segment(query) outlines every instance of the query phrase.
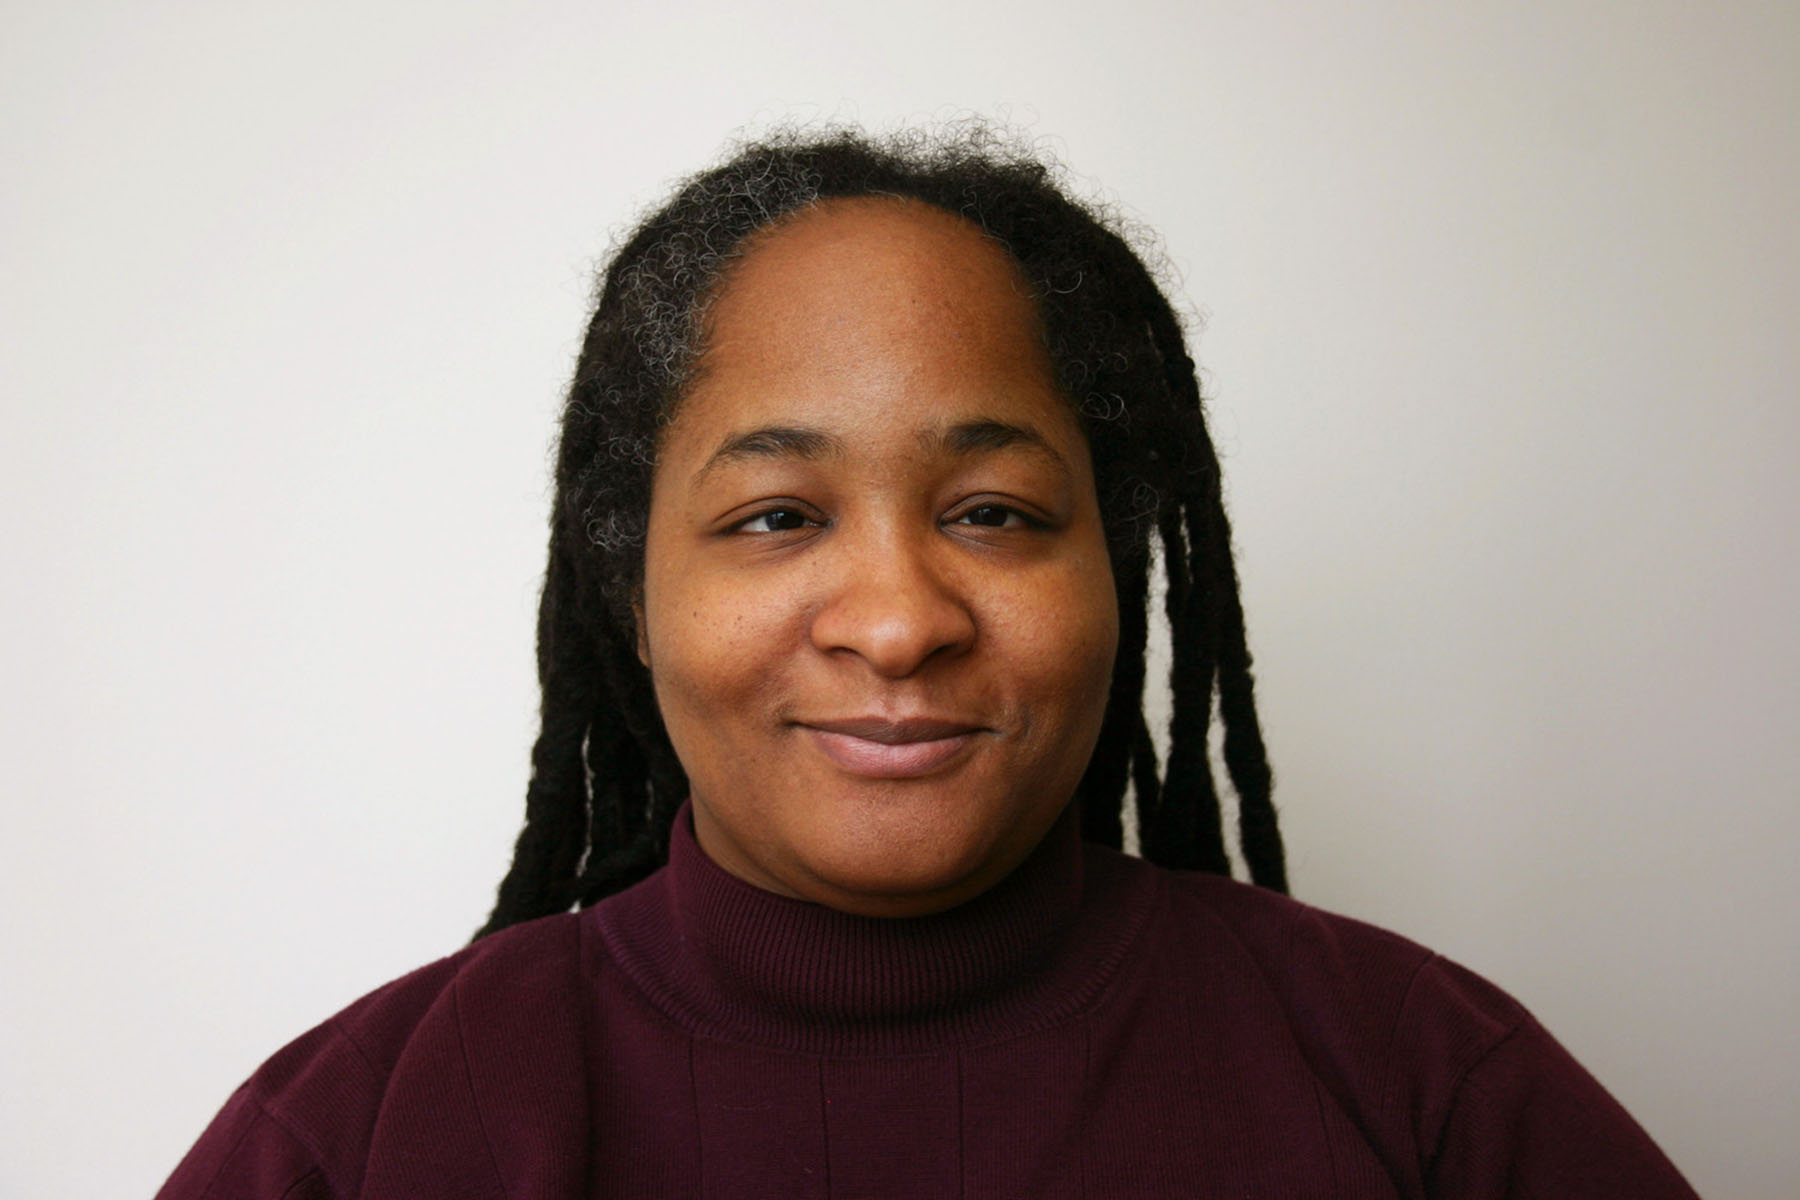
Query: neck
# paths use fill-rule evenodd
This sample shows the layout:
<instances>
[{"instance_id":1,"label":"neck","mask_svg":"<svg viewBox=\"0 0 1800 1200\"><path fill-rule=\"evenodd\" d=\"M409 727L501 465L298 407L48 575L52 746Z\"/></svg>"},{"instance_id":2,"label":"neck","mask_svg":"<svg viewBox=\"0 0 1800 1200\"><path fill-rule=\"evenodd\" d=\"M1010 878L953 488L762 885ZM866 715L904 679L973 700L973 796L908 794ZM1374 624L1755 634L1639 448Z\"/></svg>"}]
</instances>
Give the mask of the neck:
<instances>
[{"instance_id":1,"label":"neck","mask_svg":"<svg viewBox=\"0 0 1800 1200\"><path fill-rule=\"evenodd\" d=\"M658 1005L695 1032L812 1052L891 1052L999 1036L1023 1023L1040 1021L1102 986L1129 930L1123 929L1116 906L1104 920L1094 915L1096 898L1141 885L1120 856L1090 848L1085 861L1073 806L1020 866L989 890L948 911L907 919L859 916L763 891L721 869L699 848L687 810L676 819L668 868L645 884L597 908L603 932L619 961Z\"/></svg>"}]
</instances>

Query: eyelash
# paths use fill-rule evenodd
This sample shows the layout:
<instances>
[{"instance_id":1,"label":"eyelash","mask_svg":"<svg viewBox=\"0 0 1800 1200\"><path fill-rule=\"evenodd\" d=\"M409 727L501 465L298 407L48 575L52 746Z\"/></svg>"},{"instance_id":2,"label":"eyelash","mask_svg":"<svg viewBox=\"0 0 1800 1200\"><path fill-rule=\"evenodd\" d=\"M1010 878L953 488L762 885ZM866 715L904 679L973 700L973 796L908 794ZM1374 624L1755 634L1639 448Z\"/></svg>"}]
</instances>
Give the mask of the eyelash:
<instances>
[{"instance_id":1,"label":"eyelash","mask_svg":"<svg viewBox=\"0 0 1800 1200\"><path fill-rule=\"evenodd\" d=\"M946 520L944 524L996 529L1010 528L1044 529L1046 522L1011 505L990 502L976 505ZM809 526L821 526L828 523L795 506L769 508L749 516L732 527L732 531L764 536L797 532ZM773 523L784 519L794 522L773 528L754 528L759 523ZM998 514L1001 519L997 522L971 519L978 516Z\"/></svg>"},{"instance_id":2,"label":"eyelash","mask_svg":"<svg viewBox=\"0 0 1800 1200\"><path fill-rule=\"evenodd\" d=\"M734 531L767 534L775 534L793 532L808 525L823 524L796 508L773 508L748 517L734 527ZM797 518L802 524L778 528L757 530L750 527L759 522L769 521L776 518Z\"/></svg>"},{"instance_id":3,"label":"eyelash","mask_svg":"<svg viewBox=\"0 0 1800 1200\"><path fill-rule=\"evenodd\" d=\"M975 506L958 515L949 523L964 524L984 528L1007 528L1015 519L1020 528L1043 528L1042 522L1012 506L991 502ZM970 520L979 514L999 514L1003 519L998 523Z\"/></svg>"}]
</instances>

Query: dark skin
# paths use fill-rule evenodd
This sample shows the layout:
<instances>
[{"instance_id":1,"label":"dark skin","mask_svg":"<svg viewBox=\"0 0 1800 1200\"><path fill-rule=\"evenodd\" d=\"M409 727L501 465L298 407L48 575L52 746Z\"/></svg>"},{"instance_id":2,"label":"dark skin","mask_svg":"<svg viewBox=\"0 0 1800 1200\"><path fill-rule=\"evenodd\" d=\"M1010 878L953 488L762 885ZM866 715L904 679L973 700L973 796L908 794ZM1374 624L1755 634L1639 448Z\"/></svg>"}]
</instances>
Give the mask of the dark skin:
<instances>
[{"instance_id":1,"label":"dark skin","mask_svg":"<svg viewBox=\"0 0 1800 1200\"><path fill-rule=\"evenodd\" d=\"M650 511L638 639L670 737L689 779L697 838L723 868L766 890L869 916L913 916L947 909L985 891L1027 857L1072 797L1097 740L1118 639L1117 608L1086 438L1051 374L1034 307L1008 254L964 219L917 202L868 198L829 201L762 234L729 275L710 313L706 354L659 447Z\"/></svg>"}]
</instances>

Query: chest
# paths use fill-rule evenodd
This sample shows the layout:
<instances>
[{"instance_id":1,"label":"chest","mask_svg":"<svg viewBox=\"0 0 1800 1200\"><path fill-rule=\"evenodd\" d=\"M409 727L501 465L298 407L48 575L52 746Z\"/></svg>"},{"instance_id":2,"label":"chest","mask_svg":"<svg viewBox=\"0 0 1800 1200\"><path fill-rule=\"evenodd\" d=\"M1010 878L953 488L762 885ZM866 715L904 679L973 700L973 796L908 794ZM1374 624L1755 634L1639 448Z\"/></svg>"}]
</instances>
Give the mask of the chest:
<instances>
[{"instance_id":1,"label":"chest","mask_svg":"<svg viewBox=\"0 0 1800 1200\"><path fill-rule=\"evenodd\" d=\"M1121 1012L1109 1007L1083 1019L987 1045L900 1056L825 1056L788 1053L694 1036L650 1014L612 1009L590 1057L590 1196L629 1197L994 1197L1381 1197L1417 1194L1405 1162L1389 1163L1353 1114L1324 1092L1302 1055L1276 1030L1248 1039L1241 1028L1200 1029L1180 1004L1149 997Z\"/></svg>"}]
</instances>

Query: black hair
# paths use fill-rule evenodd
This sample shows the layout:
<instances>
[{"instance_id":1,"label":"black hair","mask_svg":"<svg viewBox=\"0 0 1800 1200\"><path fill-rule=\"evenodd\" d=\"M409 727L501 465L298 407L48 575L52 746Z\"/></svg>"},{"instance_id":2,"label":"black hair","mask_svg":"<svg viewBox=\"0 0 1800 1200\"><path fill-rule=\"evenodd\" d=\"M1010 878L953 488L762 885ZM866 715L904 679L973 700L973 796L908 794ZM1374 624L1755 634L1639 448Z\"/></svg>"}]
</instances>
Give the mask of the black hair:
<instances>
[{"instance_id":1,"label":"black hair","mask_svg":"<svg viewBox=\"0 0 1800 1200\"><path fill-rule=\"evenodd\" d=\"M1223 732L1223 758L1238 800L1238 843L1254 883L1286 891L1284 857L1258 719L1218 462L1203 417L1198 378L1177 315L1144 261L1105 217L1066 194L1052 165L981 126L944 136L914 134L876 140L854 131L776 137L743 147L721 165L692 176L617 248L608 264L563 412L546 574L537 632L542 707L522 832L484 933L601 899L647 876L666 860L672 820L688 791L686 778L661 722L647 671L637 658L633 601L641 587L652 471L661 433L702 350L706 306L752 234L833 197L892 196L928 203L971 220L1008 250L1033 292L1056 377L1087 432L1119 605L1120 639L1102 731L1077 791L1084 838L1116 847L1122 844L1124 796L1134 793L1142 855L1163 866L1230 874L1221 810L1207 751L1215 690ZM1153 538L1160 544L1173 658L1168 759L1160 771L1143 704Z\"/></svg>"}]
</instances>

